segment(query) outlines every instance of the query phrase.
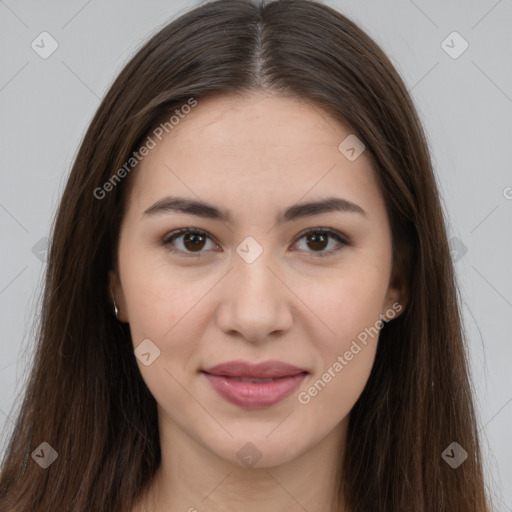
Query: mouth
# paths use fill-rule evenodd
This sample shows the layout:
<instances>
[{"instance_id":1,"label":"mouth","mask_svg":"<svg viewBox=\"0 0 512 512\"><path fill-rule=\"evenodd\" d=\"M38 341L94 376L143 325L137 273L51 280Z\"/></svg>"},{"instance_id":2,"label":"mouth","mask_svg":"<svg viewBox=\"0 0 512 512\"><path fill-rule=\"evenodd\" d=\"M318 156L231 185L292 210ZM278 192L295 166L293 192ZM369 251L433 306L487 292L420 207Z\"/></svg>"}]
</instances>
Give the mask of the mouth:
<instances>
[{"instance_id":1,"label":"mouth","mask_svg":"<svg viewBox=\"0 0 512 512\"><path fill-rule=\"evenodd\" d=\"M271 361L255 364L242 361L227 362L201 371L216 392L223 398L233 404L246 409L260 409L269 407L285 399L302 383L308 372L304 369L278 361Z\"/></svg>"}]
</instances>

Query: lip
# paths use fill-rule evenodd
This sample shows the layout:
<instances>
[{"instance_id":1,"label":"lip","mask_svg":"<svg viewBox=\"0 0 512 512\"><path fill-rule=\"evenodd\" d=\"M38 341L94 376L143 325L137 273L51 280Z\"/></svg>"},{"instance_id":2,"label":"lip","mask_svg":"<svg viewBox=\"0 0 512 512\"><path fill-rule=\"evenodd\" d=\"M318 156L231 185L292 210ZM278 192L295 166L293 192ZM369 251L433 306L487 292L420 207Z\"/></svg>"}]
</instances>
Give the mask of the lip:
<instances>
[{"instance_id":1,"label":"lip","mask_svg":"<svg viewBox=\"0 0 512 512\"><path fill-rule=\"evenodd\" d=\"M214 366L201 371L217 393L227 401L241 407L249 409L259 409L269 407L285 399L300 385L308 373L305 369L278 361L269 361L255 364L243 361L233 361Z\"/></svg>"}]
</instances>

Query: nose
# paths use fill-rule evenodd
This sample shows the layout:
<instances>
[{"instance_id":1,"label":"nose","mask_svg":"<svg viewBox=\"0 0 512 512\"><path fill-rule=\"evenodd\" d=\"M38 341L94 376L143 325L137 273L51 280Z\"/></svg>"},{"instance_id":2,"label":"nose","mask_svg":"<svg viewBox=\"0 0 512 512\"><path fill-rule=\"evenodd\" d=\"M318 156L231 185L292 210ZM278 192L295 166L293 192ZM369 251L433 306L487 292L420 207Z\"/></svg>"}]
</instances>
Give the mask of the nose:
<instances>
[{"instance_id":1,"label":"nose","mask_svg":"<svg viewBox=\"0 0 512 512\"><path fill-rule=\"evenodd\" d=\"M293 323L292 302L294 295L287 286L286 281L280 273L266 256L264 251L253 263L248 263L241 258L235 260L233 269L227 276L224 284L221 303L217 311L217 324L222 331L231 336L237 335L247 341L254 343L260 343L280 335L290 329Z\"/></svg>"}]
</instances>

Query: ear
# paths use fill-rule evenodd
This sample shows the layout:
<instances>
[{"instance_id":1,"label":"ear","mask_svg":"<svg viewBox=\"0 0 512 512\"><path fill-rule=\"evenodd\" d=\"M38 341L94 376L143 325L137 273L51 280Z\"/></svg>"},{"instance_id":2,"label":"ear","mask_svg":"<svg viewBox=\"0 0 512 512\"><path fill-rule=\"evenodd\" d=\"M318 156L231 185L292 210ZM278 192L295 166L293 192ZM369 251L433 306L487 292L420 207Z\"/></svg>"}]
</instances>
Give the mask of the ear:
<instances>
[{"instance_id":1,"label":"ear","mask_svg":"<svg viewBox=\"0 0 512 512\"><path fill-rule=\"evenodd\" d=\"M384 310L382 313L384 321L390 321L402 314L409 300L409 289L406 268L402 265L393 265L393 268L386 297Z\"/></svg>"},{"instance_id":2,"label":"ear","mask_svg":"<svg viewBox=\"0 0 512 512\"><path fill-rule=\"evenodd\" d=\"M112 309L114 309L114 300L116 305L118 309L118 313L117 317L119 321L127 323L128 321L127 311L125 298L123 290L121 285L120 278L114 270L109 270L109 300L112 306Z\"/></svg>"}]
</instances>

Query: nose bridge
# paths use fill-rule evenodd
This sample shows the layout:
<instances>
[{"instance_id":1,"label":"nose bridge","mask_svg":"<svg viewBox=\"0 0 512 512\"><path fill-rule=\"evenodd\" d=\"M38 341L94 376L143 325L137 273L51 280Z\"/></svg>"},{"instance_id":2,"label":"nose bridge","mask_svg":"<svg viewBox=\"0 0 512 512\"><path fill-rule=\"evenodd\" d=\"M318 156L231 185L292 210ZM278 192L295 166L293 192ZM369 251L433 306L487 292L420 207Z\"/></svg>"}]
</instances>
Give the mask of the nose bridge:
<instances>
[{"instance_id":1,"label":"nose bridge","mask_svg":"<svg viewBox=\"0 0 512 512\"><path fill-rule=\"evenodd\" d=\"M279 283L275 276L269 269L276 266L269 251L265 251L253 261L249 262L238 256L238 261L236 261L234 271L235 287L238 301L243 301L251 303L265 303L269 305L274 300L276 293L280 294L276 288Z\"/></svg>"},{"instance_id":2,"label":"nose bridge","mask_svg":"<svg viewBox=\"0 0 512 512\"><path fill-rule=\"evenodd\" d=\"M234 269L228 274L229 283L226 287L226 292L223 296L223 302L219 318L220 327L226 332L237 331L245 338L252 341L262 340L274 331L281 331L289 328L292 320L289 301L290 297L283 283L276 277L275 273L279 273L271 252L263 250L259 251L251 239L241 243L237 249L238 254L234 255Z\"/></svg>"}]
</instances>

